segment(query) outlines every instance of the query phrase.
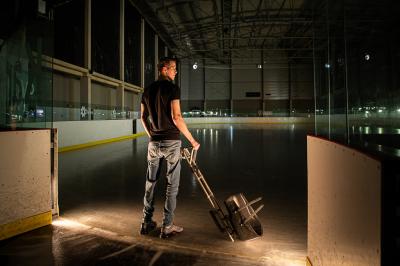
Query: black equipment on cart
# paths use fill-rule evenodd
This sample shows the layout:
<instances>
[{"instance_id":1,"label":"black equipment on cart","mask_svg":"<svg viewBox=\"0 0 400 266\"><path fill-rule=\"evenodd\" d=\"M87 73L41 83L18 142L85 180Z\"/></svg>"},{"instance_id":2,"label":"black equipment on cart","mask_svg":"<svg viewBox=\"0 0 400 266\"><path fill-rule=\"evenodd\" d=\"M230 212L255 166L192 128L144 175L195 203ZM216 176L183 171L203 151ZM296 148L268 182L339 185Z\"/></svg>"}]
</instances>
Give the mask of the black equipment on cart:
<instances>
[{"instance_id":1,"label":"black equipment on cart","mask_svg":"<svg viewBox=\"0 0 400 266\"><path fill-rule=\"evenodd\" d=\"M219 204L201 172L198 167L196 161L197 150L186 148L182 148L182 157L187 161L193 173L196 177L208 199L212 207L210 214L220 231L228 234L229 238L233 241L237 238L241 240L248 240L260 237L263 233L263 228L258 218L257 213L262 209L264 205L260 205L255 211L251 205L260 201L261 197L258 198L249 202L242 193L235 194L227 198L224 202L228 214L225 214Z\"/></svg>"}]
</instances>

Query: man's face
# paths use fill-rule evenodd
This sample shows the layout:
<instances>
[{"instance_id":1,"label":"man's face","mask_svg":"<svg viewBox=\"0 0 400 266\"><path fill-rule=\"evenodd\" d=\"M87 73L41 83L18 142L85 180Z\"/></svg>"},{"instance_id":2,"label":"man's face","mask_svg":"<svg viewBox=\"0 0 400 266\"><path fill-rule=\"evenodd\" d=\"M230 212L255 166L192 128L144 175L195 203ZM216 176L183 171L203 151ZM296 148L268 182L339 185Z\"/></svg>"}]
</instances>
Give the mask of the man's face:
<instances>
[{"instance_id":1,"label":"man's face","mask_svg":"<svg viewBox=\"0 0 400 266\"><path fill-rule=\"evenodd\" d=\"M164 74L168 79L172 81L174 80L177 73L176 67L176 63L175 61L171 61L168 66L165 67Z\"/></svg>"}]
</instances>

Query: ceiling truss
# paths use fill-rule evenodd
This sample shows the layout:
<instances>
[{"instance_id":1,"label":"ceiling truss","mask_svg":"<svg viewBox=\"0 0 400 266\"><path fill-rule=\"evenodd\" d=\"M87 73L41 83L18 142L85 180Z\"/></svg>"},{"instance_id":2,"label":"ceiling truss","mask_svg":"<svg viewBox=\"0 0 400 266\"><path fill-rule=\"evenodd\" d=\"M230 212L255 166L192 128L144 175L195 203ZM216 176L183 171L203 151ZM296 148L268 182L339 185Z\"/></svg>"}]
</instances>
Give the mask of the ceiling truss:
<instances>
[{"instance_id":1,"label":"ceiling truss","mask_svg":"<svg viewBox=\"0 0 400 266\"><path fill-rule=\"evenodd\" d=\"M180 0L160 0L138 1L129 0L134 3L140 12L145 15L149 22L177 56L183 59L211 59L217 62L229 64L232 59L248 59L259 56L261 52L277 52L282 55L291 58L308 58L312 53L312 12L306 5L307 0Z\"/></svg>"}]
</instances>

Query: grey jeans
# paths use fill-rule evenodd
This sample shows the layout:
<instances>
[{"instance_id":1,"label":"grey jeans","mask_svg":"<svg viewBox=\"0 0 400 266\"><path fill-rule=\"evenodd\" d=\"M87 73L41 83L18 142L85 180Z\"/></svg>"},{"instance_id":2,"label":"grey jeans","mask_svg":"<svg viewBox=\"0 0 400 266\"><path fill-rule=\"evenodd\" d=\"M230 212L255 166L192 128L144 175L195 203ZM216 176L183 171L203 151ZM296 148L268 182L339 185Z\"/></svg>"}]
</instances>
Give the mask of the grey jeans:
<instances>
[{"instance_id":1,"label":"grey jeans","mask_svg":"<svg viewBox=\"0 0 400 266\"><path fill-rule=\"evenodd\" d=\"M166 192L166 196L163 215L163 226L167 226L173 224L174 213L176 206L176 198L178 193L180 177L181 163L181 140L163 140L161 141L151 141L148 145L148 152L147 156L148 166L146 176L144 203L143 214L143 222L150 222L152 218L154 210L154 190L160 174L161 164L164 159L167 163L167 170L166 177L167 181Z\"/></svg>"}]
</instances>

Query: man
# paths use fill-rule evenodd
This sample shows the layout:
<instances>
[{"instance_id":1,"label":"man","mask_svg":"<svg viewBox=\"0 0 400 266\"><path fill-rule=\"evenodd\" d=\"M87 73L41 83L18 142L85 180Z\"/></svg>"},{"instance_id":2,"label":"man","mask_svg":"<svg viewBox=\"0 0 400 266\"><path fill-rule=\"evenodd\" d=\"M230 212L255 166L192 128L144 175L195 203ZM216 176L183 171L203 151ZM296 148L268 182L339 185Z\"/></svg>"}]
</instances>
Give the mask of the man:
<instances>
[{"instance_id":1,"label":"man","mask_svg":"<svg viewBox=\"0 0 400 266\"><path fill-rule=\"evenodd\" d=\"M158 66L159 74L159 79L144 90L141 103L141 120L146 132L150 139L147 156L148 164L146 176L143 216L143 220L141 226L140 234L147 234L156 228L156 224L152 219L154 208L154 189L160 173L161 163L165 159L167 163L167 171L166 175L167 181L166 194L160 238L166 238L173 234L182 232L183 228L173 224L174 212L176 205L176 197L178 193L180 174L181 148L180 131L184 135L196 151L201 146L193 137L189 131L182 117L180 107L180 88L172 82L177 74L176 65L176 58L161 58Z\"/></svg>"}]
</instances>

